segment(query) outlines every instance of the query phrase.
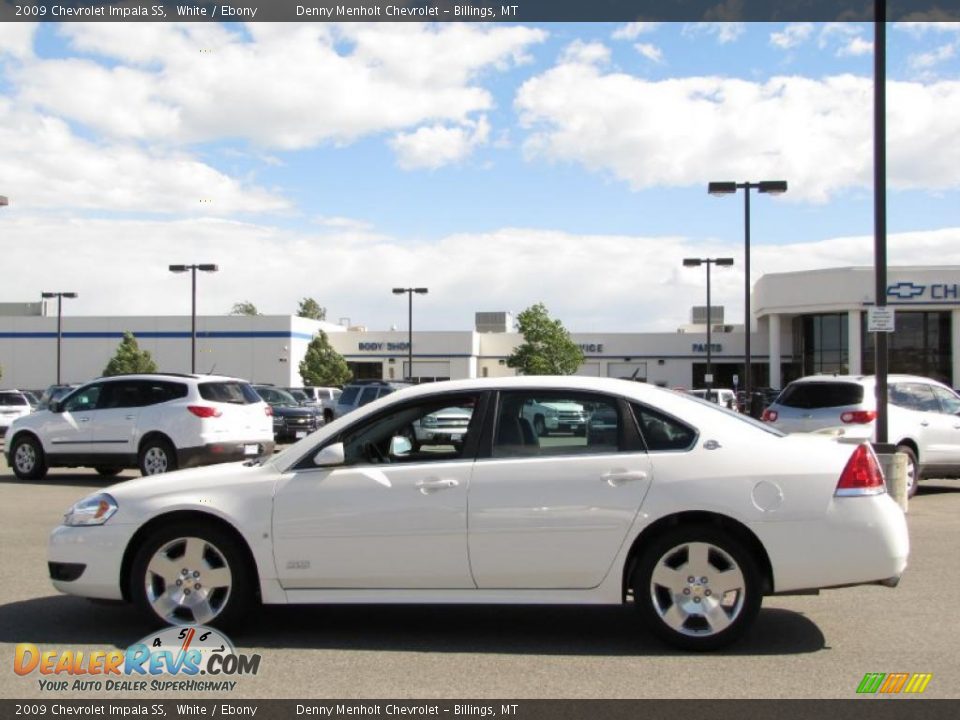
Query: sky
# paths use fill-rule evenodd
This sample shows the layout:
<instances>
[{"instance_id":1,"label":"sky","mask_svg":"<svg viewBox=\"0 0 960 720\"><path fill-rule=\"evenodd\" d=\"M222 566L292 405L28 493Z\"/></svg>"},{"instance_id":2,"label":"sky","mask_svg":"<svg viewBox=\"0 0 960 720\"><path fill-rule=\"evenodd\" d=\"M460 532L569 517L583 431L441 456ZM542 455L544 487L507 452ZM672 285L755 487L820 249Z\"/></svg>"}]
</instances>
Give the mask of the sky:
<instances>
[{"instance_id":1,"label":"sky","mask_svg":"<svg viewBox=\"0 0 960 720\"><path fill-rule=\"evenodd\" d=\"M743 196L712 197L705 192L709 180L787 180L787 194L751 196L752 281L767 273L873 263L872 25L849 23L334 24L321 22L229 24L0 24L0 191L11 203L0 210L0 302L37 301L41 291L78 291L64 310L68 315L181 315L190 311L189 279L167 272L168 264L216 262L221 271L198 278L198 313L227 314L235 302L250 301L264 314L293 314L301 297L315 297L332 319L377 330L407 327L407 299L390 294L395 286L427 286L431 292L414 300L417 330L470 330L476 311L519 311L540 301L573 332L670 332L689 321L690 307L705 304L705 271L682 267L683 257L734 257L735 266L712 271L713 303L725 306L728 322L743 319ZM960 265L960 23L898 23L887 29L888 240L891 265Z\"/></svg>"}]
</instances>

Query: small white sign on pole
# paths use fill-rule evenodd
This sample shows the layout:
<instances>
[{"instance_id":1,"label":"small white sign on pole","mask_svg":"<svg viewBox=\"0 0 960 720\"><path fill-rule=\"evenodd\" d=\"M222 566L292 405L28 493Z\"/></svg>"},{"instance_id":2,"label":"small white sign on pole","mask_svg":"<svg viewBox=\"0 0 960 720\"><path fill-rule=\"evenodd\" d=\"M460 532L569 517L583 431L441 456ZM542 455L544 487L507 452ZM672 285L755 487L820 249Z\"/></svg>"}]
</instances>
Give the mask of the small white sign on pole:
<instances>
[{"instance_id":1,"label":"small white sign on pole","mask_svg":"<svg viewBox=\"0 0 960 720\"><path fill-rule=\"evenodd\" d=\"M868 317L868 332L883 332L890 333L894 332L895 322L895 313L894 308L887 306L881 307L869 307L867 311Z\"/></svg>"},{"instance_id":2,"label":"small white sign on pole","mask_svg":"<svg viewBox=\"0 0 960 720\"><path fill-rule=\"evenodd\" d=\"M713 381L713 374L705 374L704 377L704 382L707 383L712 383Z\"/></svg>"}]
</instances>

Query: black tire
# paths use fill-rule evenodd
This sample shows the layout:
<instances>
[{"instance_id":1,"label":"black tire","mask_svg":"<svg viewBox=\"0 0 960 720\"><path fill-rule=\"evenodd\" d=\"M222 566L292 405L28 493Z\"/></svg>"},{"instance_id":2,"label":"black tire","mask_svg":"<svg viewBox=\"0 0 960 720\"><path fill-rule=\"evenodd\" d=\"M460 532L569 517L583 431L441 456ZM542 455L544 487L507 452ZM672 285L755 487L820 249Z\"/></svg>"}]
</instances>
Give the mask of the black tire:
<instances>
[{"instance_id":1,"label":"black tire","mask_svg":"<svg viewBox=\"0 0 960 720\"><path fill-rule=\"evenodd\" d=\"M167 439L160 437L153 437L144 442L141 446L138 456L138 466L142 475L146 476L175 471L179 465L175 449Z\"/></svg>"},{"instance_id":2,"label":"black tire","mask_svg":"<svg viewBox=\"0 0 960 720\"><path fill-rule=\"evenodd\" d=\"M533 423L533 428L535 433L537 437L544 437L548 434L543 416L539 415L535 415Z\"/></svg>"},{"instance_id":3,"label":"black tire","mask_svg":"<svg viewBox=\"0 0 960 720\"><path fill-rule=\"evenodd\" d=\"M136 553L131 568L129 591L132 599L139 611L153 624L187 625L200 624L226 629L236 626L255 604L255 583L235 536L217 527L186 521L159 528L149 536ZM187 576L176 575L183 585L177 586L149 568L155 555L160 558L172 559L189 571ZM229 577L228 586L203 587L205 579L217 571L222 577L224 567ZM197 563L187 557L189 543L197 543L204 551L197 555L203 559ZM202 613L196 614L196 608L209 608L212 616ZM169 608L168 614L160 614L159 607Z\"/></svg>"},{"instance_id":4,"label":"black tire","mask_svg":"<svg viewBox=\"0 0 960 720\"><path fill-rule=\"evenodd\" d=\"M916 493L919 485L920 473L920 469L917 457L915 453L911 447L907 445L898 445L895 452L904 453L907 457L907 497L912 498ZM913 480L911 483L911 476Z\"/></svg>"},{"instance_id":5,"label":"black tire","mask_svg":"<svg viewBox=\"0 0 960 720\"><path fill-rule=\"evenodd\" d=\"M46 476L48 469L44 452L40 443L32 434L22 434L17 436L11 447L9 456L14 473L17 478L23 480L39 480Z\"/></svg>"},{"instance_id":6,"label":"black tire","mask_svg":"<svg viewBox=\"0 0 960 720\"><path fill-rule=\"evenodd\" d=\"M755 619L762 602L761 577L754 557L737 539L719 527L704 525L689 525L675 527L653 540L642 554L631 578L635 606L643 622L651 632L665 642L683 650L708 651L719 649L739 639ZM708 559L707 570L685 570L693 562L689 553L691 543ZM655 570L665 583L670 579L681 584L670 587L653 582ZM737 586L721 595L714 592L719 587ZM694 583L682 575L687 572L693 572ZM707 620L707 610L711 612L715 620ZM727 571L739 574L727 576Z\"/></svg>"},{"instance_id":7,"label":"black tire","mask_svg":"<svg viewBox=\"0 0 960 720\"><path fill-rule=\"evenodd\" d=\"M94 468L98 474L104 477L112 477L117 475L121 472L122 468L117 467L105 466L98 466Z\"/></svg>"}]
</instances>

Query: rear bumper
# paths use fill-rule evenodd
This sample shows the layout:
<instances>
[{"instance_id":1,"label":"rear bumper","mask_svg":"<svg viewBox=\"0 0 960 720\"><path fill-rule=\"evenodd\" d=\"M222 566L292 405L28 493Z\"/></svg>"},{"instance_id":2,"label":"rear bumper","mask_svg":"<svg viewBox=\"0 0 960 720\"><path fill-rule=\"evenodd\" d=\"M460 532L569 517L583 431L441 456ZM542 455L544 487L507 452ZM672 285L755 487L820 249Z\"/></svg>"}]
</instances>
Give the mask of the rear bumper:
<instances>
[{"instance_id":1,"label":"rear bumper","mask_svg":"<svg viewBox=\"0 0 960 720\"><path fill-rule=\"evenodd\" d=\"M909 551L909 539L905 515L889 495L885 493L877 496L834 497L826 514L826 523L823 518L809 521L757 523L754 531L761 537L774 569L774 592L780 593L793 591L867 584L880 584L890 587L895 586L907 566Z\"/></svg>"},{"instance_id":2,"label":"rear bumper","mask_svg":"<svg viewBox=\"0 0 960 720\"><path fill-rule=\"evenodd\" d=\"M275 447L275 441L252 440L245 442L241 441L221 442L210 443L200 446L178 449L178 468L188 468L220 463L239 461L272 454ZM248 448L256 448L256 452L251 452Z\"/></svg>"}]
</instances>

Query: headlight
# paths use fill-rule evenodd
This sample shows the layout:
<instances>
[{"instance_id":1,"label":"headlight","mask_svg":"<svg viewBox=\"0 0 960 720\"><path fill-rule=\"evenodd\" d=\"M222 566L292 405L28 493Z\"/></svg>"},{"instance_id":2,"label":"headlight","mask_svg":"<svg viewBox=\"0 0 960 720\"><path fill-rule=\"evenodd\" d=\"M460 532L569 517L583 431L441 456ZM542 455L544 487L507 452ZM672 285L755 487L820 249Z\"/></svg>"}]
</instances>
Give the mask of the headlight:
<instances>
[{"instance_id":1,"label":"headlight","mask_svg":"<svg viewBox=\"0 0 960 720\"><path fill-rule=\"evenodd\" d=\"M102 525L117 511L118 506L113 497L105 493L99 493L82 499L70 508L64 517L64 524L68 526L81 526Z\"/></svg>"}]
</instances>

